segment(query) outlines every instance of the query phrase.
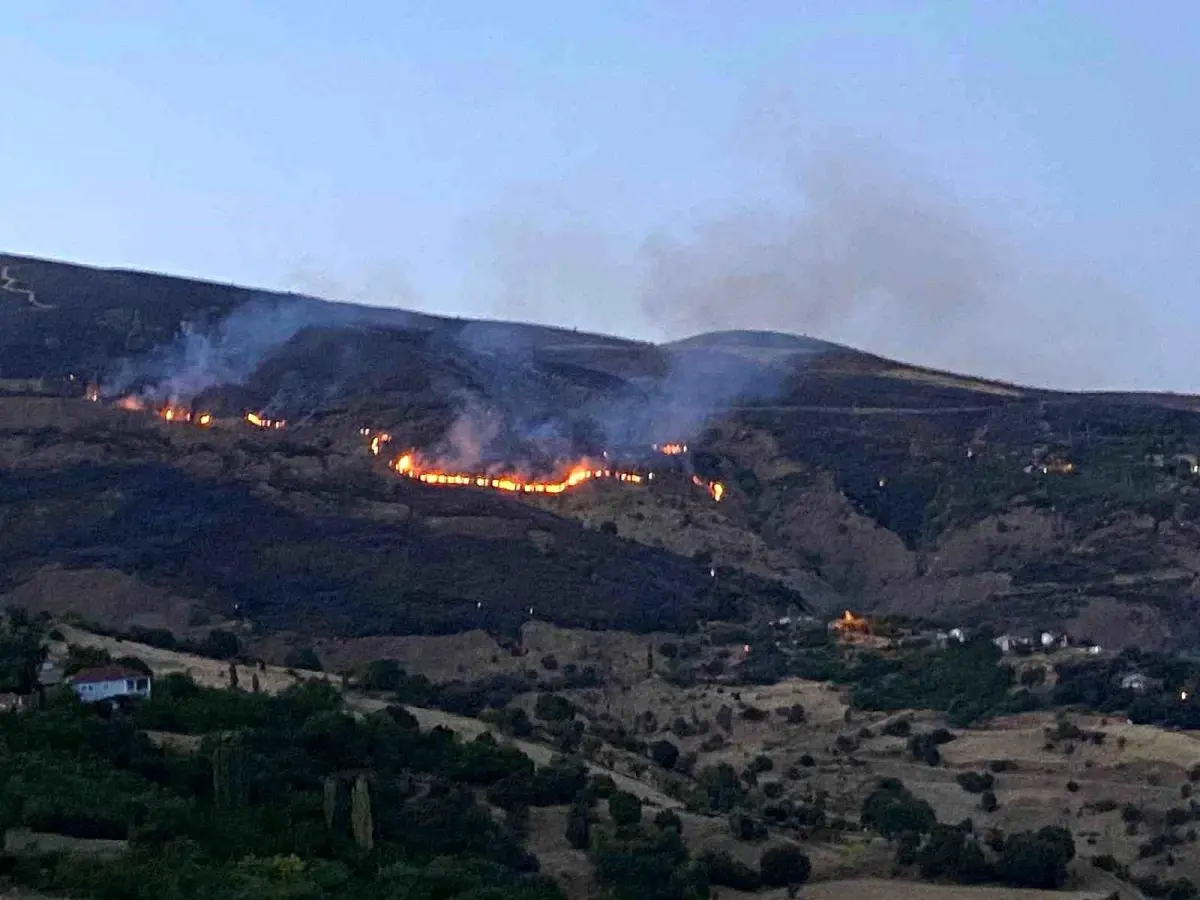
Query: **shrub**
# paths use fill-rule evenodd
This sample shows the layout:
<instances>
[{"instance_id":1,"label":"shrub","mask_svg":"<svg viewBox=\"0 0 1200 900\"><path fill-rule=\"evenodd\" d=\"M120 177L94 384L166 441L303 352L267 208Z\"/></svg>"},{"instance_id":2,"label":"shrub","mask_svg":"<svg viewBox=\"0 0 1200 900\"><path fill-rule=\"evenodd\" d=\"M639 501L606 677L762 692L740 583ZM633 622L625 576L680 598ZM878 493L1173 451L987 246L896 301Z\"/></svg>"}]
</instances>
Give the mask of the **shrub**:
<instances>
[{"instance_id":1,"label":"shrub","mask_svg":"<svg viewBox=\"0 0 1200 900\"><path fill-rule=\"evenodd\" d=\"M541 658L541 664L543 668L549 671L555 671L560 667L557 658L552 654L547 654Z\"/></svg>"},{"instance_id":2,"label":"shrub","mask_svg":"<svg viewBox=\"0 0 1200 900\"><path fill-rule=\"evenodd\" d=\"M940 762L940 752L938 748L938 742L934 734L927 734L912 735L908 742L908 749L913 759L936 767Z\"/></svg>"},{"instance_id":3,"label":"shrub","mask_svg":"<svg viewBox=\"0 0 1200 900\"><path fill-rule=\"evenodd\" d=\"M1018 766L1014 761L1007 759L995 759L988 762L988 769L992 772L998 774L1017 770Z\"/></svg>"},{"instance_id":4,"label":"shrub","mask_svg":"<svg viewBox=\"0 0 1200 900\"><path fill-rule=\"evenodd\" d=\"M733 813L728 820L731 834L740 841L756 841L765 839L768 835L768 830L763 822L745 813Z\"/></svg>"},{"instance_id":5,"label":"shrub","mask_svg":"<svg viewBox=\"0 0 1200 900\"><path fill-rule=\"evenodd\" d=\"M654 822L655 826L661 829L672 829L681 834L683 827L682 820L678 814L672 810L668 809L662 809L655 815Z\"/></svg>"},{"instance_id":6,"label":"shrub","mask_svg":"<svg viewBox=\"0 0 1200 900\"><path fill-rule=\"evenodd\" d=\"M995 782L994 776L988 773L964 772L957 776L956 780L960 787L969 793L980 794L991 789Z\"/></svg>"},{"instance_id":7,"label":"shrub","mask_svg":"<svg viewBox=\"0 0 1200 900\"><path fill-rule=\"evenodd\" d=\"M619 827L626 827L635 825L641 822L643 810L641 800L632 794L622 791L617 791L608 798L609 813L614 823Z\"/></svg>"},{"instance_id":8,"label":"shrub","mask_svg":"<svg viewBox=\"0 0 1200 900\"><path fill-rule=\"evenodd\" d=\"M765 887L785 887L802 884L807 880L811 871L810 859L796 846L781 846L767 849L760 858L760 880Z\"/></svg>"},{"instance_id":9,"label":"shrub","mask_svg":"<svg viewBox=\"0 0 1200 900\"><path fill-rule=\"evenodd\" d=\"M307 645L302 647L292 649L286 654L284 662L288 668L316 671L322 671L322 664L313 647ZM236 648L233 653L224 653L218 654L223 658L237 654ZM212 631L209 636L210 642L214 635L227 633L226 632ZM236 645L236 637L234 639Z\"/></svg>"},{"instance_id":10,"label":"shrub","mask_svg":"<svg viewBox=\"0 0 1200 900\"><path fill-rule=\"evenodd\" d=\"M911 733L911 721L906 718L899 718L891 721L884 725L882 729L883 734L896 737L908 737Z\"/></svg>"},{"instance_id":11,"label":"shrub","mask_svg":"<svg viewBox=\"0 0 1200 900\"><path fill-rule=\"evenodd\" d=\"M1080 785L1076 782L1072 780L1067 782L1066 787L1067 791L1071 793L1077 793L1080 789Z\"/></svg>"},{"instance_id":12,"label":"shrub","mask_svg":"<svg viewBox=\"0 0 1200 900\"><path fill-rule=\"evenodd\" d=\"M708 851L701 855L699 861L704 870L711 885L725 887L740 891L751 892L756 891L761 883L759 874L748 866L734 859L726 852Z\"/></svg>"},{"instance_id":13,"label":"shrub","mask_svg":"<svg viewBox=\"0 0 1200 900\"><path fill-rule=\"evenodd\" d=\"M753 759L747 768L754 773L758 774L771 771L774 767L773 760L766 755L760 754Z\"/></svg>"},{"instance_id":14,"label":"shrub","mask_svg":"<svg viewBox=\"0 0 1200 900\"><path fill-rule=\"evenodd\" d=\"M1187 823L1191 817L1188 811L1181 808L1171 808L1166 811L1164 819L1167 826L1172 828L1179 827Z\"/></svg>"},{"instance_id":15,"label":"shrub","mask_svg":"<svg viewBox=\"0 0 1200 900\"><path fill-rule=\"evenodd\" d=\"M365 666L358 680L359 688L370 691L397 691L405 679L406 673L396 660L388 659L373 660Z\"/></svg>"},{"instance_id":16,"label":"shrub","mask_svg":"<svg viewBox=\"0 0 1200 900\"><path fill-rule=\"evenodd\" d=\"M676 745L666 740L662 740L652 743L648 748L650 758L657 764L666 769L674 768L679 758L680 752Z\"/></svg>"},{"instance_id":17,"label":"shrub","mask_svg":"<svg viewBox=\"0 0 1200 900\"><path fill-rule=\"evenodd\" d=\"M564 721L573 717L574 709L569 700L558 695L550 693L540 693L535 703L535 715L542 720L549 722L555 722Z\"/></svg>"},{"instance_id":18,"label":"shrub","mask_svg":"<svg viewBox=\"0 0 1200 900\"><path fill-rule=\"evenodd\" d=\"M998 807L998 802L994 792L989 790L983 792L980 799L980 809L988 813L995 811Z\"/></svg>"}]
</instances>

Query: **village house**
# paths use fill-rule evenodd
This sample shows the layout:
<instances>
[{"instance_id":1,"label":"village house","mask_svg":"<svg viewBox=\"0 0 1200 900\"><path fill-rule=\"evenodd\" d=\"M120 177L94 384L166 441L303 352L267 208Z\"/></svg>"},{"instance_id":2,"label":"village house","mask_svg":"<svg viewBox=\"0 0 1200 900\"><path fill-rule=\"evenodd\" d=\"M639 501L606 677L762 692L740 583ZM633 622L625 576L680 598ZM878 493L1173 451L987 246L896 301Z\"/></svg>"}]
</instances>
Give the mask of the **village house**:
<instances>
[{"instance_id":1,"label":"village house","mask_svg":"<svg viewBox=\"0 0 1200 900\"><path fill-rule=\"evenodd\" d=\"M1036 644L1035 640L1026 636L1020 636L1005 634L993 639L993 642L1004 654L1015 653L1031 652Z\"/></svg>"},{"instance_id":2,"label":"village house","mask_svg":"<svg viewBox=\"0 0 1200 900\"><path fill-rule=\"evenodd\" d=\"M151 692L151 678L143 673L121 666L110 665L81 670L68 680L74 691L85 704L131 697L149 697Z\"/></svg>"},{"instance_id":3,"label":"village house","mask_svg":"<svg viewBox=\"0 0 1200 900\"><path fill-rule=\"evenodd\" d=\"M1123 676L1120 682L1120 687L1125 690L1130 690L1136 693L1142 694L1154 689L1160 688L1162 684L1158 679L1154 679L1141 673L1131 673Z\"/></svg>"},{"instance_id":4,"label":"village house","mask_svg":"<svg viewBox=\"0 0 1200 900\"><path fill-rule=\"evenodd\" d=\"M1049 651L1066 648L1069 644L1069 637L1064 633L1057 633L1045 631L1040 634L1040 645L1044 651Z\"/></svg>"}]
</instances>

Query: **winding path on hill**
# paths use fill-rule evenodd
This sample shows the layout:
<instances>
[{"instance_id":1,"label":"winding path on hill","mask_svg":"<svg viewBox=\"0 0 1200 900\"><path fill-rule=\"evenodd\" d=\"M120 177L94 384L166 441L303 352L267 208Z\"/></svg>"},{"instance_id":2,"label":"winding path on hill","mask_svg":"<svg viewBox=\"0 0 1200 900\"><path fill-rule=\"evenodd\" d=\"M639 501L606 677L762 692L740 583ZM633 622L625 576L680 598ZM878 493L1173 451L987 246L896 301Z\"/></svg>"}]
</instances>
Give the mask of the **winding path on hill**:
<instances>
[{"instance_id":1,"label":"winding path on hill","mask_svg":"<svg viewBox=\"0 0 1200 900\"><path fill-rule=\"evenodd\" d=\"M9 273L11 266L7 265L0 267L0 290L23 296L33 309L46 310L55 309L53 305L42 303L37 300L35 292L31 289L19 287L19 280Z\"/></svg>"}]
</instances>

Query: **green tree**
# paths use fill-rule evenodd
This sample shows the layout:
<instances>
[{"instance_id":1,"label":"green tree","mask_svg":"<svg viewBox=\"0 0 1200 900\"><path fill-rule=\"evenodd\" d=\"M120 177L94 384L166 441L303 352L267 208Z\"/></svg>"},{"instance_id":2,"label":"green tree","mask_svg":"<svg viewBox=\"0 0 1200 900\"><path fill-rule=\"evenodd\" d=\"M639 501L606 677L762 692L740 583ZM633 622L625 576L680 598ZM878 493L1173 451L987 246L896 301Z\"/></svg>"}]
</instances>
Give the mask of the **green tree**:
<instances>
[{"instance_id":1,"label":"green tree","mask_svg":"<svg viewBox=\"0 0 1200 900\"><path fill-rule=\"evenodd\" d=\"M864 826L871 828L884 837L893 840L907 833L922 835L929 834L936 823L936 816L932 808L927 802L917 799L896 779L883 779L879 784L864 800L861 812L861 820Z\"/></svg>"},{"instance_id":2,"label":"green tree","mask_svg":"<svg viewBox=\"0 0 1200 900\"><path fill-rule=\"evenodd\" d=\"M655 763L666 769L672 769L678 760L680 753L678 747L670 741L660 740L652 743L648 749L649 756Z\"/></svg>"},{"instance_id":3,"label":"green tree","mask_svg":"<svg viewBox=\"0 0 1200 900\"><path fill-rule=\"evenodd\" d=\"M406 673L396 660L390 659L381 659L369 662L364 668L358 680L359 688L370 691L395 691L399 689L405 677Z\"/></svg>"},{"instance_id":4,"label":"green tree","mask_svg":"<svg viewBox=\"0 0 1200 900\"><path fill-rule=\"evenodd\" d=\"M808 878L811 871L810 859L797 847L789 845L766 849L760 858L760 878L765 887L784 887L803 884Z\"/></svg>"},{"instance_id":5,"label":"green tree","mask_svg":"<svg viewBox=\"0 0 1200 900\"><path fill-rule=\"evenodd\" d=\"M618 791L610 796L608 800L609 811L613 821L618 827L627 827L640 823L642 818L642 804L639 798L628 792Z\"/></svg>"},{"instance_id":6,"label":"green tree","mask_svg":"<svg viewBox=\"0 0 1200 900\"><path fill-rule=\"evenodd\" d=\"M549 722L560 722L571 718L574 714L574 709L569 700L558 695L549 693L540 693L535 703L535 713L539 719Z\"/></svg>"},{"instance_id":7,"label":"green tree","mask_svg":"<svg viewBox=\"0 0 1200 900\"><path fill-rule=\"evenodd\" d=\"M374 848L375 838L369 784L366 777L360 774L355 778L353 790L351 796L351 809L350 814L352 835L355 842L362 850L369 851Z\"/></svg>"},{"instance_id":8,"label":"green tree","mask_svg":"<svg viewBox=\"0 0 1200 900\"><path fill-rule=\"evenodd\" d=\"M584 850L588 849L590 841L590 822L589 811L586 803L575 802L569 807L566 824L566 837L570 845L575 849Z\"/></svg>"},{"instance_id":9,"label":"green tree","mask_svg":"<svg viewBox=\"0 0 1200 900\"><path fill-rule=\"evenodd\" d=\"M298 648L294 648L285 655L285 665L290 668L314 671L322 671L322 665L320 660L312 646L307 645Z\"/></svg>"},{"instance_id":10,"label":"green tree","mask_svg":"<svg viewBox=\"0 0 1200 900\"><path fill-rule=\"evenodd\" d=\"M1001 878L1011 886L1051 890L1059 888L1066 882L1068 865L1074 857L1076 851L1073 837L1069 831L1060 827L1047 826L1035 832L1024 832L1008 836L996 867Z\"/></svg>"},{"instance_id":11,"label":"green tree","mask_svg":"<svg viewBox=\"0 0 1200 900\"><path fill-rule=\"evenodd\" d=\"M9 691L20 694L30 694L37 688L40 665L46 657L46 651L44 646L45 628L43 621L30 615L21 608L9 607L0 619L0 690Z\"/></svg>"},{"instance_id":12,"label":"green tree","mask_svg":"<svg viewBox=\"0 0 1200 900\"><path fill-rule=\"evenodd\" d=\"M699 862L703 866L710 884L746 892L756 891L762 884L759 873L749 866L731 857L726 851L708 851L699 858Z\"/></svg>"}]
</instances>

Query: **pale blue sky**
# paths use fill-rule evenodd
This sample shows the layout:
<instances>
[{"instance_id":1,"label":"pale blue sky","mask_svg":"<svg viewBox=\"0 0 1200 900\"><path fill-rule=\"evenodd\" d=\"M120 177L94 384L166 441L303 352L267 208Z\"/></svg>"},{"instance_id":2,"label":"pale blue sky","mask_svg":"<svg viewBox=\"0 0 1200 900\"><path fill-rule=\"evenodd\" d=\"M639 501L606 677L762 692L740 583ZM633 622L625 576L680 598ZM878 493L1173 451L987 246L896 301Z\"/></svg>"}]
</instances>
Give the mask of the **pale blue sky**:
<instances>
[{"instance_id":1,"label":"pale blue sky","mask_svg":"<svg viewBox=\"0 0 1200 900\"><path fill-rule=\"evenodd\" d=\"M1200 323L1200 115L1200 5L1181 2L867 2L416 2L283 0L7 0L0 11L0 248L15 252L192 275L271 288L290 287L462 315L507 315L651 338L714 327L780 327L849 341L918 361L1053 385L1200 390L1194 347ZM795 253L849 234L836 267L794 263ZM815 175L850 158L840 178Z\"/></svg>"}]
</instances>

